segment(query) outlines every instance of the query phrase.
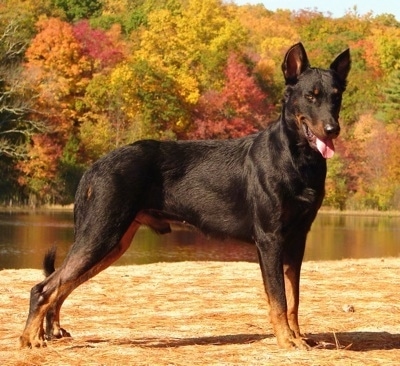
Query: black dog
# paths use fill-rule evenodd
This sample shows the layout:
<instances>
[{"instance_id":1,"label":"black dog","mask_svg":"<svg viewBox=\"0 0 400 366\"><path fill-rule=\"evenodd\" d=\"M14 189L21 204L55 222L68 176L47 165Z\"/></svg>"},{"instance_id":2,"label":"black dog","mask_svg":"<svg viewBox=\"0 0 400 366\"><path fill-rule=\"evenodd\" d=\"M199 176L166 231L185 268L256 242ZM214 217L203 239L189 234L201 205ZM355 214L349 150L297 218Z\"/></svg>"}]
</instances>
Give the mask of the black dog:
<instances>
[{"instance_id":1,"label":"black dog","mask_svg":"<svg viewBox=\"0 0 400 366\"><path fill-rule=\"evenodd\" d=\"M21 346L38 347L45 345L45 339L58 338L70 335L60 327L59 314L63 302L75 288L110 265L126 251L140 225L146 225L162 234L170 232L170 222L187 222L205 233L222 238L232 238L256 244L266 293L270 307L270 317L279 346L286 348L308 348L307 344L301 335L298 323L299 289L300 272L307 234L323 200L327 158L333 154L333 139L338 136L340 129L338 120L342 97L351 63L348 49L335 59L328 70L311 68L304 47L300 43L291 47L286 54L282 67L286 83L282 113L279 119L260 133L238 139L222 141L179 141L175 142L140 141L113 151L95 163L83 176L76 195L75 210L75 241L61 267L54 271L54 251L47 255L44 262L49 277L32 288L29 314L24 332L20 338ZM42 326L46 316L46 334Z\"/></svg>"}]
</instances>

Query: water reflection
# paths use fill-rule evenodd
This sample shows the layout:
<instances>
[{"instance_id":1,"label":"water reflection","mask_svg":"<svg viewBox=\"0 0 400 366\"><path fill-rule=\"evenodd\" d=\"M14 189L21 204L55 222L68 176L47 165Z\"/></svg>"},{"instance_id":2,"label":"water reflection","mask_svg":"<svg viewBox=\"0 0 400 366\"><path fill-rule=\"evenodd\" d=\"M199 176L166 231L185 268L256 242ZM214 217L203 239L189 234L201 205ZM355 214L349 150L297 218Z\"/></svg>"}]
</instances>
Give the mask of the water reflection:
<instances>
[{"instance_id":1,"label":"water reflection","mask_svg":"<svg viewBox=\"0 0 400 366\"><path fill-rule=\"evenodd\" d=\"M329 260L333 259L399 256L400 252L400 217L362 216L335 215L320 213L314 223L308 238L305 260ZM0 213L0 268L41 268L42 259L45 253L51 246L56 245L58 249L58 257L61 261L73 240L73 218L71 212L20 212ZM223 242L206 238L200 233L191 231L186 228L177 227L175 231L171 234L159 236L144 227L139 230L126 254L115 264L141 264L157 262L214 260L221 261L256 261L255 247L251 245L228 241Z\"/></svg>"},{"instance_id":2,"label":"water reflection","mask_svg":"<svg viewBox=\"0 0 400 366\"><path fill-rule=\"evenodd\" d=\"M308 238L305 260L325 260L348 258L363 258L382 257L399 256L400 252L400 217L376 216L344 215L333 215L324 213L320 213L314 223Z\"/></svg>"},{"instance_id":3,"label":"water reflection","mask_svg":"<svg viewBox=\"0 0 400 366\"><path fill-rule=\"evenodd\" d=\"M34 212L18 213L13 212L0 214L0 268L41 268L41 263L44 254L53 244L59 246L66 248L68 244L72 242L73 236L72 212L48 212L38 213Z\"/></svg>"}]
</instances>

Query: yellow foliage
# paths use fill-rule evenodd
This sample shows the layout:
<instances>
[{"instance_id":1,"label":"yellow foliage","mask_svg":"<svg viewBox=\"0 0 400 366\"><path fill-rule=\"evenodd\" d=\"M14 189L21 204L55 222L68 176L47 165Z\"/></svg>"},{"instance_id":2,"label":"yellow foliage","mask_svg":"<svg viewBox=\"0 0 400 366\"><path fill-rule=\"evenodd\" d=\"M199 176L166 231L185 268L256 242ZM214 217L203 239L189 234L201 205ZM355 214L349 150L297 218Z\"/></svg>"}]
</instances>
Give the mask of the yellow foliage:
<instances>
[{"instance_id":1,"label":"yellow foliage","mask_svg":"<svg viewBox=\"0 0 400 366\"><path fill-rule=\"evenodd\" d=\"M103 0L102 3L102 7L103 13L104 15L117 14L123 13L127 11L129 2L128 0Z\"/></svg>"},{"instance_id":2,"label":"yellow foliage","mask_svg":"<svg viewBox=\"0 0 400 366\"><path fill-rule=\"evenodd\" d=\"M221 2L217 0L190 0L185 5L181 14L177 15L166 9L153 11L148 16L148 28L142 32L140 46L134 56L137 60L146 60L153 68L163 72L176 82L180 95L184 99L185 103L194 104L199 100L201 86L210 78L206 75L210 73L214 75L219 71L222 79L222 66L229 47L235 48L240 42L244 43L245 37L240 24L230 13L227 7L221 6Z\"/></svg>"},{"instance_id":3,"label":"yellow foliage","mask_svg":"<svg viewBox=\"0 0 400 366\"><path fill-rule=\"evenodd\" d=\"M273 82L273 76L276 69L276 65L275 61L269 58L263 58L261 59L260 59L256 66L254 71L262 77L262 79L268 82Z\"/></svg>"},{"instance_id":4,"label":"yellow foliage","mask_svg":"<svg viewBox=\"0 0 400 366\"><path fill-rule=\"evenodd\" d=\"M176 80L179 86L178 89L180 92L180 94L188 104L196 104L200 96L199 85L198 81L192 76L191 75L183 74L179 74L177 75L176 76Z\"/></svg>"},{"instance_id":5,"label":"yellow foliage","mask_svg":"<svg viewBox=\"0 0 400 366\"><path fill-rule=\"evenodd\" d=\"M373 52L372 57L373 57L380 62L380 65L385 74L390 74L394 70L400 70L400 28L390 27L381 27L379 28L375 28L371 30L371 35L367 39L373 48Z\"/></svg>"},{"instance_id":6,"label":"yellow foliage","mask_svg":"<svg viewBox=\"0 0 400 366\"><path fill-rule=\"evenodd\" d=\"M370 140L374 137L375 137L377 133L376 126L377 121L376 120L371 114L365 114L361 116L357 122L354 127L354 131L353 132L354 136L357 136L357 141L365 143L365 142Z\"/></svg>"}]
</instances>

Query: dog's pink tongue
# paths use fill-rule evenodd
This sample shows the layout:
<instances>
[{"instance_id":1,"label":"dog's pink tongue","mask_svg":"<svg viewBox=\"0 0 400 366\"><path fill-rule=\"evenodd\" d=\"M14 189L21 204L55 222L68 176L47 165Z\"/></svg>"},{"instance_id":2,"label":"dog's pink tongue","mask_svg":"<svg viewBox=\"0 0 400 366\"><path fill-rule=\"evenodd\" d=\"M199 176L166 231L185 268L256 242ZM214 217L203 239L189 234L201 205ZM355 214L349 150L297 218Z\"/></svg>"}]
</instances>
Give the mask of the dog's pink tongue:
<instances>
[{"instance_id":1,"label":"dog's pink tongue","mask_svg":"<svg viewBox=\"0 0 400 366\"><path fill-rule=\"evenodd\" d=\"M335 150L334 145L332 139L328 139L324 141L320 140L321 139L316 138L316 142L317 148L322 155L325 159L332 158L334 154Z\"/></svg>"}]
</instances>

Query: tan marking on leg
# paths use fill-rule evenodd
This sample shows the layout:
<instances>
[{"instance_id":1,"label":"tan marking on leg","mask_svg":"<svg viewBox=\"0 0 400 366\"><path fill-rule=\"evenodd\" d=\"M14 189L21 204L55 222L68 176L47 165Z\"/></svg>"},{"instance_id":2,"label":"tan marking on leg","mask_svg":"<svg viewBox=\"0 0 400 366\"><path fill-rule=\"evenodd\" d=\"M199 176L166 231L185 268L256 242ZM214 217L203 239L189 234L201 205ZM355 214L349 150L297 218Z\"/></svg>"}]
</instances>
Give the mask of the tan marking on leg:
<instances>
[{"instance_id":1,"label":"tan marking on leg","mask_svg":"<svg viewBox=\"0 0 400 366\"><path fill-rule=\"evenodd\" d=\"M136 232L141 224L134 220L129 227L121 239L117 246L110 251L99 263L94 266L92 270L90 270L90 278L97 274L108 267L118 259L122 256L129 247Z\"/></svg>"},{"instance_id":2,"label":"tan marking on leg","mask_svg":"<svg viewBox=\"0 0 400 366\"><path fill-rule=\"evenodd\" d=\"M295 271L289 265L284 265L284 269L285 287L287 303L287 312L288 322L291 329L294 333L296 337L301 337L298 321L299 294L298 281Z\"/></svg>"},{"instance_id":3,"label":"tan marking on leg","mask_svg":"<svg viewBox=\"0 0 400 366\"><path fill-rule=\"evenodd\" d=\"M30 314L26 325L23 333L20 338L20 347L45 347L46 343L44 337L44 332L43 323L45 315L49 307L57 300L58 293L58 289L57 287L49 297L47 303L43 304L36 310L34 314Z\"/></svg>"}]
</instances>

